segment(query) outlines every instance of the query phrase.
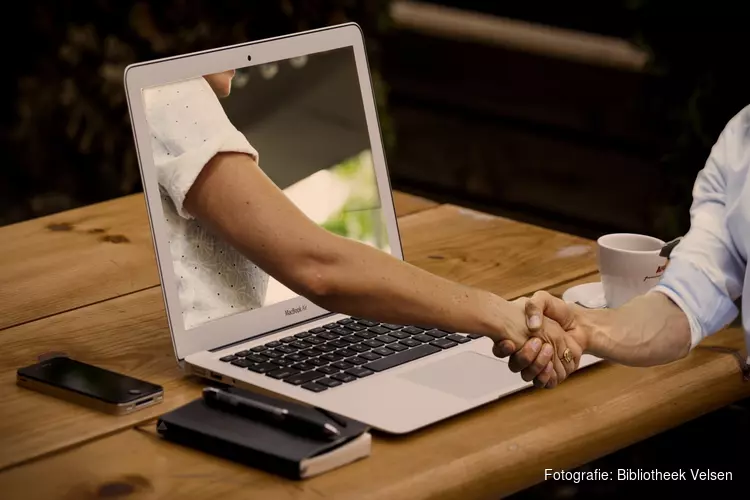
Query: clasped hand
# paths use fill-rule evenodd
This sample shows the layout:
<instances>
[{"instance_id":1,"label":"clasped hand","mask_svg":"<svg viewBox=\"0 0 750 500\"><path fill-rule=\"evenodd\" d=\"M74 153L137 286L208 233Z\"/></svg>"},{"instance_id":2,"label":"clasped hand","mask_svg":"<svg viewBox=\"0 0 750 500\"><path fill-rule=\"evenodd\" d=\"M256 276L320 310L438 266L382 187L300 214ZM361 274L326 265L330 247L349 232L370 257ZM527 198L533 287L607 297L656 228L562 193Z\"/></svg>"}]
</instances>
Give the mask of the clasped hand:
<instances>
[{"instance_id":1,"label":"clasped hand","mask_svg":"<svg viewBox=\"0 0 750 500\"><path fill-rule=\"evenodd\" d=\"M509 357L509 368L516 373L520 372L524 381L532 381L537 388L553 388L562 382L578 368L581 357L586 348L586 337L577 319L576 308L544 291L536 292L531 298L519 298L513 303L523 308L530 337L523 345L516 345L510 340L501 340L496 342L493 349L495 355L502 358ZM569 350L568 357L565 350Z\"/></svg>"}]
</instances>

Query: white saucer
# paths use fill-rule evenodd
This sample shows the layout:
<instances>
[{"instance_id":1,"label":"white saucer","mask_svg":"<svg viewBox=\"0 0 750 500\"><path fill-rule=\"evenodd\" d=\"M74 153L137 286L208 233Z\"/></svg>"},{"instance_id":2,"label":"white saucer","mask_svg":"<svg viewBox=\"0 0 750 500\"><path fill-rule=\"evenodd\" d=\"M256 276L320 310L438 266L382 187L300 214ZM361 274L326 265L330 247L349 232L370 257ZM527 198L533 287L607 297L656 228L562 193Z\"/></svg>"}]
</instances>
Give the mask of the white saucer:
<instances>
[{"instance_id":1,"label":"white saucer","mask_svg":"<svg viewBox=\"0 0 750 500\"><path fill-rule=\"evenodd\" d=\"M563 293L562 297L563 301L577 303L584 307L592 309L601 309L606 308L606 301L603 287L601 282L594 282L578 285L570 288Z\"/></svg>"}]
</instances>

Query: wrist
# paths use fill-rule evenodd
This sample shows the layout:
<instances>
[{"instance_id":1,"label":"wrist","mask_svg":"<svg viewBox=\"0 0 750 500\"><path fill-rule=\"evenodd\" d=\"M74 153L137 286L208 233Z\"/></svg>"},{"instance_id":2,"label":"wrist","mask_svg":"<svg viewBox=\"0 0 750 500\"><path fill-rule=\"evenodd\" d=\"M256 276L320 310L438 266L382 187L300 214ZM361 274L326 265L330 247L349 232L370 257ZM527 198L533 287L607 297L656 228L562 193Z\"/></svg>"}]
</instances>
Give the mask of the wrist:
<instances>
[{"instance_id":1,"label":"wrist","mask_svg":"<svg viewBox=\"0 0 750 500\"><path fill-rule=\"evenodd\" d=\"M528 329L526 325L526 318L523 308L492 293L488 293L486 304L481 313L481 323L484 334L490 336L494 341L505 340L511 340L519 349L528 337Z\"/></svg>"},{"instance_id":2,"label":"wrist","mask_svg":"<svg viewBox=\"0 0 750 500\"><path fill-rule=\"evenodd\" d=\"M610 338L610 331L615 318L616 311L603 309L604 310L587 309L576 305L576 321L580 326L576 331L574 337L581 347L584 353L590 354L602 358L602 354L607 351L606 347Z\"/></svg>"}]
</instances>

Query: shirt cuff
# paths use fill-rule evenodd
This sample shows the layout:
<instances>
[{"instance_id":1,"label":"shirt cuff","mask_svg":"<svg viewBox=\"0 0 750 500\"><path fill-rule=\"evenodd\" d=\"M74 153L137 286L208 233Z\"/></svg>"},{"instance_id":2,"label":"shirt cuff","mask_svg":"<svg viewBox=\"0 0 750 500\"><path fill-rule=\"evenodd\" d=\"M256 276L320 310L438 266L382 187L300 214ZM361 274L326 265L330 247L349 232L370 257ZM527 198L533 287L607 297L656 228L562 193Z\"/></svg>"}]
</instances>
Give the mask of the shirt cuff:
<instances>
[{"instance_id":1,"label":"shirt cuff","mask_svg":"<svg viewBox=\"0 0 750 500\"><path fill-rule=\"evenodd\" d=\"M245 135L235 129L225 134L218 135L205 142L201 147L189 151L158 167L159 183L167 192L172 200L179 215L187 219L194 218L184 208L184 200L189 190L206 164L217 154L223 152L246 153L258 161L258 153L249 143Z\"/></svg>"},{"instance_id":2,"label":"shirt cuff","mask_svg":"<svg viewBox=\"0 0 750 500\"><path fill-rule=\"evenodd\" d=\"M673 290L663 285L658 285L650 291L653 292L657 292L667 296L674 303L679 307L686 316L688 320L691 334L691 343L690 348L691 350L699 344L703 340L704 336L702 328L697 318L690 310L680 296Z\"/></svg>"},{"instance_id":3,"label":"shirt cuff","mask_svg":"<svg viewBox=\"0 0 750 500\"><path fill-rule=\"evenodd\" d=\"M736 318L738 311L734 303L729 296L720 289L705 273L690 262L679 259L672 259L660 282L653 290L662 293L671 299L687 316L691 330L691 349L706 337L720 330Z\"/></svg>"}]
</instances>

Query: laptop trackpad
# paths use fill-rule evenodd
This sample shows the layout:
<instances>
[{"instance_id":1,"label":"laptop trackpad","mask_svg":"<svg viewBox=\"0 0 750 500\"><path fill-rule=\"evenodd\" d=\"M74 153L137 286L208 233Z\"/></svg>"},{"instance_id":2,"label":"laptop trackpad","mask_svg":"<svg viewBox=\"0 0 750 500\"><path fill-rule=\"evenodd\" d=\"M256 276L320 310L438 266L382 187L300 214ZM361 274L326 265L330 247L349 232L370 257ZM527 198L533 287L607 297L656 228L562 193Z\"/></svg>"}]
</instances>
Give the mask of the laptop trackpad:
<instances>
[{"instance_id":1,"label":"laptop trackpad","mask_svg":"<svg viewBox=\"0 0 750 500\"><path fill-rule=\"evenodd\" d=\"M464 352L445 359L415 369L405 373L399 377L421 385L467 400L479 398L493 392L522 383L521 374L515 374L510 371L506 363L497 359L474 352Z\"/></svg>"}]
</instances>

